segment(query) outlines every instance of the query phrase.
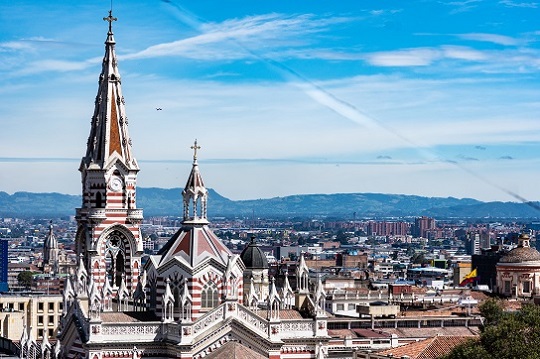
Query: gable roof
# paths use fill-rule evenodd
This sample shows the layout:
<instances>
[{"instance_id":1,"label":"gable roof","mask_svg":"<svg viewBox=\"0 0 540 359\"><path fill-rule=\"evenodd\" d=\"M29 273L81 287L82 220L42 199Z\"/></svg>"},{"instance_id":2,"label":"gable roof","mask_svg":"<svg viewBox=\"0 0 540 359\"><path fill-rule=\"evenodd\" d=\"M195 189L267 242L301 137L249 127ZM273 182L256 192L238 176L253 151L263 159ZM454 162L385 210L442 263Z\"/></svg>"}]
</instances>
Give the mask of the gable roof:
<instances>
[{"instance_id":1,"label":"gable roof","mask_svg":"<svg viewBox=\"0 0 540 359\"><path fill-rule=\"evenodd\" d=\"M185 263L189 267L194 268L208 258L213 258L225 266L227 265L228 257L233 254L230 251L212 231L207 225L186 225L181 228L158 253L161 257L159 265L163 265L173 258L177 258Z\"/></svg>"},{"instance_id":2,"label":"gable roof","mask_svg":"<svg viewBox=\"0 0 540 359\"><path fill-rule=\"evenodd\" d=\"M222 346L209 354L205 356L205 359L267 359L267 357L262 355L247 347L237 342L231 341L226 343Z\"/></svg>"},{"instance_id":3,"label":"gable roof","mask_svg":"<svg viewBox=\"0 0 540 359\"><path fill-rule=\"evenodd\" d=\"M456 346L463 343L467 340L474 338L473 336L437 336L423 340L395 348L386 350L376 354L383 356L383 355L396 357L399 358L403 356L407 356L412 359L436 359L449 353Z\"/></svg>"}]
</instances>

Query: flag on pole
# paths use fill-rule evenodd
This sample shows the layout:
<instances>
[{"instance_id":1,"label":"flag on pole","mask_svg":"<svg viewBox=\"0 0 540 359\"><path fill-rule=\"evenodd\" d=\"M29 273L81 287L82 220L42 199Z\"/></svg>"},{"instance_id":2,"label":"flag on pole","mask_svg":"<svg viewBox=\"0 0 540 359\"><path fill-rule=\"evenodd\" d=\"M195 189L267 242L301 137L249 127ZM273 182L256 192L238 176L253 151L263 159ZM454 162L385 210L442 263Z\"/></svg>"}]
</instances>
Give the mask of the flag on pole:
<instances>
[{"instance_id":1,"label":"flag on pole","mask_svg":"<svg viewBox=\"0 0 540 359\"><path fill-rule=\"evenodd\" d=\"M466 275L460 283L459 286L465 286L470 283L472 283L478 279L477 273L477 269L475 267L475 269L470 272L470 273Z\"/></svg>"}]
</instances>

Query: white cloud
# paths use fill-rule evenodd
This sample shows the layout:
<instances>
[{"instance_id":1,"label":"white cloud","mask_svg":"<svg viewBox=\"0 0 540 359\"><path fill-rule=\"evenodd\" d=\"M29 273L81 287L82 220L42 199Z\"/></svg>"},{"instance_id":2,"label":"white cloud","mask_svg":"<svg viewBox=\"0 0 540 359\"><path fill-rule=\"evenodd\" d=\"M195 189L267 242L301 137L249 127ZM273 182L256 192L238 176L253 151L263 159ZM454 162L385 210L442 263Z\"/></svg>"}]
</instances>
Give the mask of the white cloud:
<instances>
[{"instance_id":1,"label":"white cloud","mask_svg":"<svg viewBox=\"0 0 540 359\"><path fill-rule=\"evenodd\" d=\"M538 8L539 4L538 2L519 2L511 0L502 0L498 2L508 7L515 7L528 8L532 8L534 9Z\"/></svg>"},{"instance_id":2,"label":"white cloud","mask_svg":"<svg viewBox=\"0 0 540 359\"><path fill-rule=\"evenodd\" d=\"M514 38L507 36L497 34L481 33L469 33L467 34L461 34L455 35L461 38L467 40L486 42L494 43L500 45L511 46L518 45L519 41Z\"/></svg>"},{"instance_id":3,"label":"white cloud","mask_svg":"<svg viewBox=\"0 0 540 359\"><path fill-rule=\"evenodd\" d=\"M320 18L310 14L287 16L280 14L267 14L239 19L232 19L219 23L201 24L200 28L202 33L193 37L152 46L139 52L123 56L124 59L132 59L168 56L178 56L190 58L212 60L251 58L256 58L259 53L264 54L286 46L290 48L301 48L314 42L313 34L326 31L328 26L352 20L348 18L337 17Z\"/></svg>"},{"instance_id":4,"label":"white cloud","mask_svg":"<svg viewBox=\"0 0 540 359\"><path fill-rule=\"evenodd\" d=\"M398 67L421 66L425 66L429 65L434 61L440 58L440 52L434 49L426 48L417 48L415 49L409 49L393 51L379 52L369 54L365 56L367 61L372 65L381 66L394 66Z\"/></svg>"},{"instance_id":5,"label":"white cloud","mask_svg":"<svg viewBox=\"0 0 540 359\"><path fill-rule=\"evenodd\" d=\"M461 46L442 46L441 48L443 52L443 56L446 58L450 58L455 59L473 61L478 61L485 60L487 57L484 52Z\"/></svg>"}]
</instances>

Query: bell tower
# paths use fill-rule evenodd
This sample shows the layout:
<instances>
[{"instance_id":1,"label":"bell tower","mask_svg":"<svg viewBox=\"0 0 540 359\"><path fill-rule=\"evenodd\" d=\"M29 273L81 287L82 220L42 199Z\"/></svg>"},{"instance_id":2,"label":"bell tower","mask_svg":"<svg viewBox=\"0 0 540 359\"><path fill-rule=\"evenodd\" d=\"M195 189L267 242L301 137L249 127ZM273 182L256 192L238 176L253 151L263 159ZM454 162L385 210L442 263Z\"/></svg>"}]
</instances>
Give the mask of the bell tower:
<instances>
[{"instance_id":1,"label":"bell tower","mask_svg":"<svg viewBox=\"0 0 540 359\"><path fill-rule=\"evenodd\" d=\"M82 182L82 206L76 210L77 230L76 241L77 255L82 258L80 262L88 274L88 281L93 283L98 291L102 291L104 287L112 289L113 295L117 293L119 288L124 288L131 293L135 290L140 272L143 249L140 226L143 216L142 209L136 209L136 183L139 167L132 151L132 143L128 130L128 123L115 50L115 42L112 29L113 22L117 20L110 11L108 16L103 19L108 22L108 31L105 43L105 51L98 83L98 88L85 157L82 158L79 169Z\"/></svg>"}]
</instances>

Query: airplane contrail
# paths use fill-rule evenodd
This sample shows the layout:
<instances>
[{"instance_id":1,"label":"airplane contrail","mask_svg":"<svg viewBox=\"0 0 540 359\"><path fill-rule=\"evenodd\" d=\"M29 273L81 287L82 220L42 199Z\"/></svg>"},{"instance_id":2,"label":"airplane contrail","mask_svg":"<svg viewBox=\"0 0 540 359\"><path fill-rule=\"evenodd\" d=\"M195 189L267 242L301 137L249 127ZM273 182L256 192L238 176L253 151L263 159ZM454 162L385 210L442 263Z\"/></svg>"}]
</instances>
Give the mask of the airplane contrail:
<instances>
[{"instance_id":1,"label":"airplane contrail","mask_svg":"<svg viewBox=\"0 0 540 359\"><path fill-rule=\"evenodd\" d=\"M353 122L371 129L378 128L390 133L403 141L420 153L426 158L432 160L436 159L453 165L481 181L503 192L517 200L539 211L540 211L540 206L532 202L512 191L463 166L457 162L445 159L438 155L433 150L429 151L421 146L387 125L366 114L351 103L339 98L330 92L290 67L282 63L258 53L249 48L232 36L224 36L229 40L254 57L272 66L287 77L293 78L296 85L308 96L318 103L345 118ZM204 33L201 26L209 22L192 13L172 0L160 0L174 8L175 8L177 17L184 23L200 33Z\"/></svg>"}]
</instances>

